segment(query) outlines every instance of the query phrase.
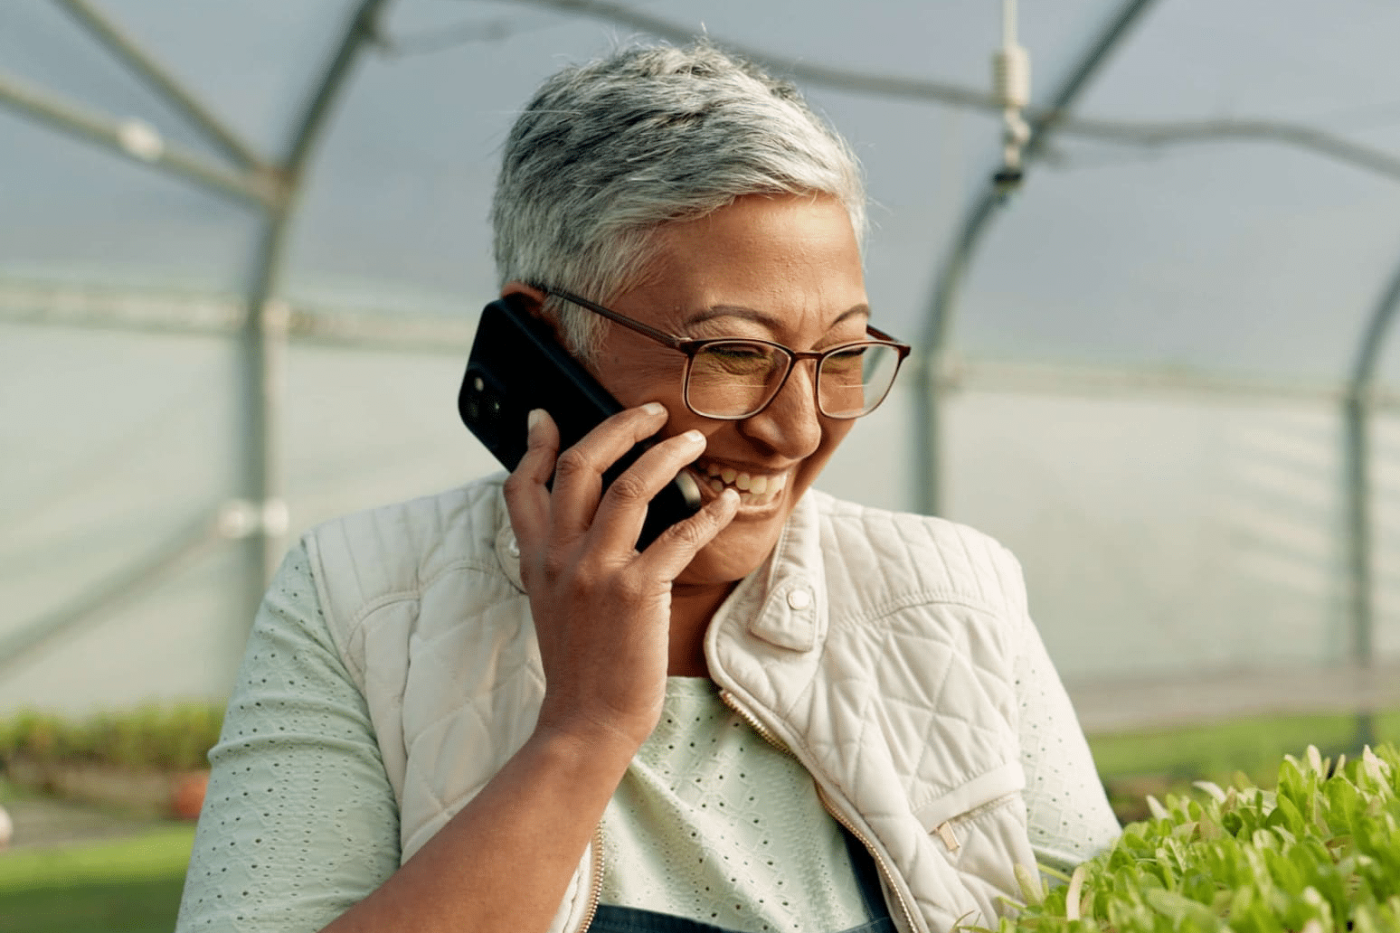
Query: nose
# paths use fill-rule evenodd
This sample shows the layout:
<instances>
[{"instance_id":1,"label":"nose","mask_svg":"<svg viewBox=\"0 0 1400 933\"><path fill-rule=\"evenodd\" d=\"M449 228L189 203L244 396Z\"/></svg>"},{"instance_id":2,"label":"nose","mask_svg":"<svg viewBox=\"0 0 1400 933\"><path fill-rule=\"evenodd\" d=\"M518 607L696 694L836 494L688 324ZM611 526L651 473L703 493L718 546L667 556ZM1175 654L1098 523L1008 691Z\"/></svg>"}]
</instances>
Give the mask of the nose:
<instances>
[{"instance_id":1,"label":"nose","mask_svg":"<svg viewBox=\"0 0 1400 933\"><path fill-rule=\"evenodd\" d=\"M815 453L822 440L824 428L816 402L815 380L816 376L815 360L799 360L794 366L786 382L767 407L757 414L738 423L740 433L789 459L801 460Z\"/></svg>"}]
</instances>

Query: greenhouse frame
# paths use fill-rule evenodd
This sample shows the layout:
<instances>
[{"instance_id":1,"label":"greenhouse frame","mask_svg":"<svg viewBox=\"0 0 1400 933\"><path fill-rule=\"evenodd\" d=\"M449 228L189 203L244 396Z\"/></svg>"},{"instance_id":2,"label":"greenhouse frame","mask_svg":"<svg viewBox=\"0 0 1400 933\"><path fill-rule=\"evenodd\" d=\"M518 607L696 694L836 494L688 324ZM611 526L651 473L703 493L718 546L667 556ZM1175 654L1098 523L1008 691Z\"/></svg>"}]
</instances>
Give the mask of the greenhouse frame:
<instances>
[{"instance_id":1,"label":"greenhouse frame","mask_svg":"<svg viewBox=\"0 0 1400 933\"><path fill-rule=\"evenodd\" d=\"M713 2L701 16L681 0L309 0L283 5L128 0L20 0L0 8L0 377L5 403L0 553L0 714L30 707L83 711L226 693L262 591L296 533L333 515L451 486L496 468L457 420L452 402L480 307L495 292L485 210L509 117L546 73L630 42L713 40L790 77L856 146L875 202L866 269L877 322L916 347L893 397L831 465L823 487L851 499L963 520L1006 542L1027 570L1032 609L1088 730L1130 730L1280 710L1353 712L1364 740L1372 712L1400 705L1400 147L1400 105L1388 37L1400 34L1400 10L1368 2L1079 0L1045 6L874 0L869 4ZM1035 70L1024 101L992 78L1010 48L1022 49Z\"/></svg>"}]
</instances>

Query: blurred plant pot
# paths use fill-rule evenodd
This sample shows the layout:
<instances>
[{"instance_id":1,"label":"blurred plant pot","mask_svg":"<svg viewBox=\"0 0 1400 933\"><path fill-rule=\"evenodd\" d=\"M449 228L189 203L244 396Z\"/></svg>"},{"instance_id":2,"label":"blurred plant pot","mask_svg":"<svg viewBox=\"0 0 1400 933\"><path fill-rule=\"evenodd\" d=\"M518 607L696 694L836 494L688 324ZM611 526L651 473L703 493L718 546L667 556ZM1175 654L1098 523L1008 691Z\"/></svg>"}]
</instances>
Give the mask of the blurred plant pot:
<instances>
[{"instance_id":1,"label":"blurred plant pot","mask_svg":"<svg viewBox=\"0 0 1400 933\"><path fill-rule=\"evenodd\" d=\"M176 775L170 799L170 808L173 815L180 819L195 820L199 817L208 787L209 773L206 769Z\"/></svg>"}]
</instances>

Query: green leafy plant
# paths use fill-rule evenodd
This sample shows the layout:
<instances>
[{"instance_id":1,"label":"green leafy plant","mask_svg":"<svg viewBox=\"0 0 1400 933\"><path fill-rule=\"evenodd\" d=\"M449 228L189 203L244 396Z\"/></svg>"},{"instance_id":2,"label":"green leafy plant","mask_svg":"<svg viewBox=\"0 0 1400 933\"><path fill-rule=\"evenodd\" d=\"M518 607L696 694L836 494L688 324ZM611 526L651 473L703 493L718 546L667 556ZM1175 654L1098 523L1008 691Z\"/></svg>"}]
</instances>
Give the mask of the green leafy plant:
<instances>
[{"instance_id":1,"label":"green leafy plant","mask_svg":"<svg viewBox=\"0 0 1400 933\"><path fill-rule=\"evenodd\" d=\"M149 706L121 713L102 713L76 721L48 713L24 712L0 724L0 759L19 755L41 763L68 762L94 762L128 767L170 770L190 770L205 767L207 750L217 741L224 708L198 702L163 706Z\"/></svg>"},{"instance_id":2,"label":"green leafy plant","mask_svg":"<svg viewBox=\"0 0 1400 933\"><path fill-rule=\"evenodd\" d=\"M1167 796L1164 803L1148 797L1153 818L1128 825L1113 848L1078 867L1063 884L1046 889L1038 878L1022 877L1024 903L1000 922L998 933L1274 933L1326 933L1349 930L1365 933L1400 930L1400 750L1384 745L1350 761L1324 759L1314 746L1300 759L1287 755L1279 768L1277 790L1255 788L1241 775L1228 791L1211 782L1200 782L1192 794Z\"/></svg>"}]
</instances>

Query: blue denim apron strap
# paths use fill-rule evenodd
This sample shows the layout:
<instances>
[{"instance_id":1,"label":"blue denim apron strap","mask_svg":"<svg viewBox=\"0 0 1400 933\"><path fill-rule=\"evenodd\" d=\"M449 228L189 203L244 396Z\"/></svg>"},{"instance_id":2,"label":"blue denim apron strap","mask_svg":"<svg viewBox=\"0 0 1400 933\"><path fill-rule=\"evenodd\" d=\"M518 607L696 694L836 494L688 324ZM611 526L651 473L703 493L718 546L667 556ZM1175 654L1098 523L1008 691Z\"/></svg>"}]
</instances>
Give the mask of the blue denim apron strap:
<instances>
[{"instance_id":1,"label":"blue denim apron strap","mask_svg":"<svg viewBox=\"0 0 1400 933\"><path fill-rule=\"evenodd\" d=\"M600 904L586 933L736 933L725 928L679 917L636 908Z\"/></svg>"},{"instance_id":2,"label":"blue denim apron strap","mask_svg":"<svg viewBox=\"0 0 1400 933\"><path fill-rule=\"evenodd\" d=\"M865 905L868 922L841 933L897 933L882 891L879 870L874 858L865 845L842 827L849 855Z\"/></svg>"},{"instance_id":3,"label":"blue denim apron strap","mask_svg":"<svg viewBox=\"0 0 1400 933\"><path fill-rule=\"evenodd\" d=\"M737 933L732 929L641 909L600 904L587 933ZM878 869L871 855L862 843L846 831L846 843L868 918L866 922L838 933L897 933L881 891ZM809 933L834 933L824 929Z\"/></svg>"}]
</instances>

